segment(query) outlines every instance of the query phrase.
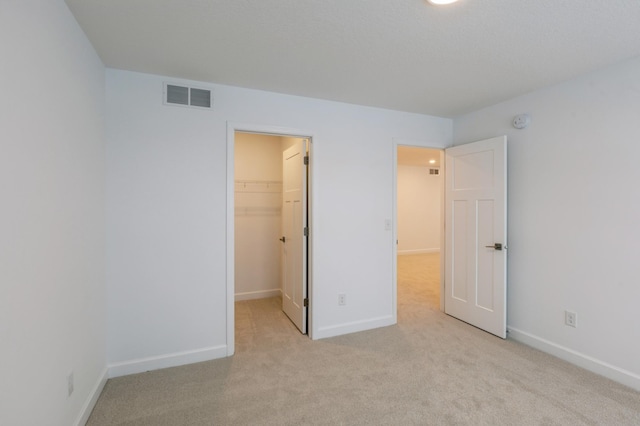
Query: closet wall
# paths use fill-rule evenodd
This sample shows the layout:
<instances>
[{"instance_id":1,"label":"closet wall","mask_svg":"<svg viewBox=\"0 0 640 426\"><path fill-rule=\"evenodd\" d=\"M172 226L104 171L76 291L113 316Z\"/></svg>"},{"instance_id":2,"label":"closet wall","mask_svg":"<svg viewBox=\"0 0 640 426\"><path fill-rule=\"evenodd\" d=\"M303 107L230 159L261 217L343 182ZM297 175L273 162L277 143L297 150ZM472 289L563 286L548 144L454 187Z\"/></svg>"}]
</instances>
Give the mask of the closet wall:
<instances>
[{"instance_id":1,"label":"closet wall","mask_svg":"<svg viewBox=\"0 0 640 426\"><path fill-rule=\"evenodd\" d=\"M235 300L244 300L269 297L280 295L281 281L281 214L282 192L282 157L283 137L238 133L235 137Z\"/></svg>"}]
</instances>

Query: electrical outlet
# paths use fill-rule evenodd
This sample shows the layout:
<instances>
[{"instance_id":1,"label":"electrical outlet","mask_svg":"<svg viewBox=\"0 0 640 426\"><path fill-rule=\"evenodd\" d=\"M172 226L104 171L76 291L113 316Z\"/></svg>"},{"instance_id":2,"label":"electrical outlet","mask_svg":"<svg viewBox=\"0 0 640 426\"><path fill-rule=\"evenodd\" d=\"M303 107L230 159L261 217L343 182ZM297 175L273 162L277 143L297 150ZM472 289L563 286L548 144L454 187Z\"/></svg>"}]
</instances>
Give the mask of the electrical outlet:
<instances>
[{"instance_id":1,"label":"electrical outlet","mask_svg":"<svg viewBox=\"0 0 640 426\"><path fill-rule=\"evenodd\" d=\"M575 312L565 311L565 324L568 326L575 327L573 328L577 327L577 315Z\"/></svg>"},{"instance_id":2,"label":"electrical outlet","mask_svg":"<svg viewBox=\"0 0 640 426\"><path fill-rule=\"evenodd\" d=\"M338 294L338 305L342 306L346 305L346 294Z\"/></svg>"},{"instance_id":3,"label":"electrical outlet","mask_svg":"<svg viewBox=\"0 0 640 426\"><path fill-rule=\"evenodd\" d=\"M67 377L68 391L68 396L71 396L74 390L74 374L72 370L68 375Z\"/></svg>"}]
</instances>

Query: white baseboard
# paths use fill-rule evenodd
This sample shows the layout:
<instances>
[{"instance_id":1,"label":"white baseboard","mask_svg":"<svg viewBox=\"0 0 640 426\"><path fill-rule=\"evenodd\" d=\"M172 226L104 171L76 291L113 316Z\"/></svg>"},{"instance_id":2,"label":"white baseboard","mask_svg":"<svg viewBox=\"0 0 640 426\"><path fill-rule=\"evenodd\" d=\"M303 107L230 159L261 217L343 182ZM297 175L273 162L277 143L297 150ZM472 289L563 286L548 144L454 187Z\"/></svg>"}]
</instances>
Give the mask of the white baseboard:
<instances>
[{"instance_id":1,"label":"white baseboard","mask_svg":"<svg viewBox=\"0 0 640 426\"><path fill-rule=\"evenodd\" d=\"M432 253L436 253L440 252L440 248L425 248L427 249L422 249L402 250L398 250L397 254L400 255L408 255L421 254Z\"/></svg>"},{"instance_id":2,"label":"white baseboard","mask_svg":"<svg viewBox=\"0 0 640 426\"><path fill-rule=\"evenodd\" d=\"M74 425L79 426L84 426L87 422L96 403L108 379L108 370L106 366L102 373L98 379L90 394L82 408Z\"/></svg>"},{"instance_id":3,"label":"white baseboard","mask_svg":"<svg viewBox=\"0 0 640 426\"><path fill-rule=\"evenodd\" d=\"M235 301L258 299L274 297L281 296L281 289L273 289L269 290L265 290L249 292L237 293L235 295Z\"/></svg>"},{"instance_id":4,"label":"white baseboard","mask_svg":"<svg viewBox=\"0 0 640 426\"><path fill-rule=\"evenodd\" d=\"M397 323L396 319L391 315L387 316L381 317L360 321L358 321L320 328L313 336L313 340L338 336L388 326L393 325Z\"/></svg>"},{"instance_id":5,"label":"white baseboard","mask_svg":"<svg viewBox=\"0 0 640 426\"><path fill-rule=\"evenodd\" d=\"M595 373L640 391L640 376L636 374L565 347L531 334L508 326L508 337L512 339L552 355Z\"/></svg>"},{"instance_id":6,"label":"white baseboard","mask_svg":"<svg viewBox=\"0 0 640 426\"><path fill-rule=\"evenodd\" d=\"M152 357L138 359L110 364L108 367L109 372L108 376L111 378L171 367L206 361L214 359L222 358L227 356L227 345L221 345L219 346L163 355Z\"/></svg>"}]
</instances>

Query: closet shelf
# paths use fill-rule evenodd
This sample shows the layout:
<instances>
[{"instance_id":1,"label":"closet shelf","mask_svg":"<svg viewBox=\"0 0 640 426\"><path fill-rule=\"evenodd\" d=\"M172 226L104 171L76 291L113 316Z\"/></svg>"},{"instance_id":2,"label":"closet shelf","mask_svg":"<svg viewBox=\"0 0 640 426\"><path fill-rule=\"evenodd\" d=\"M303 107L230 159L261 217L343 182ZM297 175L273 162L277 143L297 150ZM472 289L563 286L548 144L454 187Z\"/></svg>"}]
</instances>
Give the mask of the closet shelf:
<instances>
[{"instance_id":1,"label":"closet shelf","mask_svg":"<svg viewBox=\"0 0 640 426\"><path fill-rule=\"evenodd\" d=\"M235 180L235 187L234 189L236 193L276 193L278 194L282 192L282 181L260 180Z\"/></svg>"}]
</instances>

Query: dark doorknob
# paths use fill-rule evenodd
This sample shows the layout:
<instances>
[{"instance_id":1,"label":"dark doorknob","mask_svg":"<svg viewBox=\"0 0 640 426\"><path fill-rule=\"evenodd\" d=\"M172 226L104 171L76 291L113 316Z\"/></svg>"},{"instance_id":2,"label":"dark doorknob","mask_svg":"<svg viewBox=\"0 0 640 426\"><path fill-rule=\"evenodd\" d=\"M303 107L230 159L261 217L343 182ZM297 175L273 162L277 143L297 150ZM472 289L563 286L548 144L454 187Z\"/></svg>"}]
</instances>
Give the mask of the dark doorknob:
<instances>
[{"instance_id":1,"label":"dark doorknob","mask_svg":"<svg viewBox=\"0 0 640 426\"><path fill-rule=\"evenodd\" d=\"M284 236L278 240L282 241L284 243L286 240L285 236Z\"/></svg>"},{"instance_id":2,"label":"dark doorknob","mask_svg":"<svg viewBox=\"0 0 640 426\"><path fill-rule=\"evenodd\" d=\"M484 247L488 248L492 248L499 251L502 250L502 244L500 243L495 243L494 245L486 246Z\"/></svg>"}]
</instances>

